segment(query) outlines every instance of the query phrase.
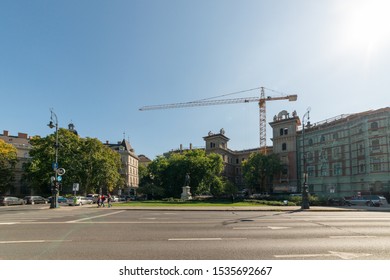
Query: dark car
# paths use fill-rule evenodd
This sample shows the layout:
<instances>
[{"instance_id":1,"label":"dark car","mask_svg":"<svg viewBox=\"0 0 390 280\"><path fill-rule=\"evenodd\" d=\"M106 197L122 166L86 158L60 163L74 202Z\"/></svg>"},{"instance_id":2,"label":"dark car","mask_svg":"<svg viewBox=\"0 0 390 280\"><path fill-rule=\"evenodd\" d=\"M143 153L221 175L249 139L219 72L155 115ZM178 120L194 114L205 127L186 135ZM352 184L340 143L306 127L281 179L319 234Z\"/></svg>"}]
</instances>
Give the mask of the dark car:
<instances>
[{"instance_id":1,"label":"dark car","mask_svg":"<svg viewBox=\"0 0 390 280\"><path fill-rule=\"evenodd\" d=\"M24 199L27 204L46 204L48 203L48 199L44 198L41 196L28 196L24 197Z\"/></svg>"},{"instance_id":2,"label":"dark car","mask_svg":"<svg viewBox=\"0 0 390 280\"><path fill-rule=\"evenodd\" d=\"M13 205L24 205L25 203L24 199L22 199L15 197L6 196L2 196L1 198L0 196L0 205L6 206Z\"/></svg>"},{"instance_id":3,"label":"dark car","mask_svg":"<svg viewBox=\"0 0 390 280\"><path fill-rule=\"evenodd\" d=\"M58 203L67 203L67 198L66 198L62 196L58 196L57 199ZM52 199L52 197L49 197L48 200L49 203L51 203Z\"/></svg>"}]
</instances>

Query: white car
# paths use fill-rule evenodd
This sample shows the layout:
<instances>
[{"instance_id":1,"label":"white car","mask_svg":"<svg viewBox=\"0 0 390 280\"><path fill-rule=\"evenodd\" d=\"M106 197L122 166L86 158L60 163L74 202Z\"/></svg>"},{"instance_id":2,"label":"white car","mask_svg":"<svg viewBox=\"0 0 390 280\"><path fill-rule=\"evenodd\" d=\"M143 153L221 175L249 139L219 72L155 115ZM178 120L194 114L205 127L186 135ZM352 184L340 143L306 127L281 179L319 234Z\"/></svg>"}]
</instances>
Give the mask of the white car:
<instances>
[{"instance_id":1,"label":"white car","mask_svg":"<svg viewBox=\"0 0 390 280\"><path fill-rule=\"evenodd\" d=\"M87 197L81 196L77 196L68 199L67 202L69 206L81 206L87 204L91 204L93 203L92 200L88 199Z\"/></svg>"}]
</instances>

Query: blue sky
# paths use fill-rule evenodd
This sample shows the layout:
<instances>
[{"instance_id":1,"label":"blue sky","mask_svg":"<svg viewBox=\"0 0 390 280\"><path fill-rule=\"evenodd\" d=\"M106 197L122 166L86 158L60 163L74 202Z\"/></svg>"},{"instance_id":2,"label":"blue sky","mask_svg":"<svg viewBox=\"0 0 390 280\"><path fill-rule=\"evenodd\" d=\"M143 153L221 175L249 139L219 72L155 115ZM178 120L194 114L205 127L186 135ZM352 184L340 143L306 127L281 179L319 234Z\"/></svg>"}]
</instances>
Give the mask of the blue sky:
<instances>
[{"instance_id":1,"label":"blue sky","mask_svg":"<svg viewBox=\"0 0 390 280\"><path fill-rule=\"evenodd\" d=\"M387 15L390 5L387 0L346 0L342 1L278 0L235 1L231 0L126 0L95 1L71 0L64 1L48 0L1 0L0 5L0 101L0 132L7 129L14 136L19 132L44 136L54 132L46 126L50 119L50 107L57 114L60 126L65 127L72 121L81 136L116 142L123 139L123 132L138 154L144 154L151 158L182 145L204 146L203 137L210 131L217 132L223 127L230 140L229 147L234 150L259 147L259 109L256 103L163 110L142 112L138 110L141 106L191 101L263 86L278 92L298 95L297 102L275 101L267 102L267 122L281 110L296 111L302 117L307 107L311 107L310 122L316 122L342 114L355 113L389 106L390 70L390 21ZM260 96L260 90L228 97ZM271 130L267 129L267 141L270 146ZM279 96L274 91L266 91L266 95Z\"/></svg>"}]
</instances>

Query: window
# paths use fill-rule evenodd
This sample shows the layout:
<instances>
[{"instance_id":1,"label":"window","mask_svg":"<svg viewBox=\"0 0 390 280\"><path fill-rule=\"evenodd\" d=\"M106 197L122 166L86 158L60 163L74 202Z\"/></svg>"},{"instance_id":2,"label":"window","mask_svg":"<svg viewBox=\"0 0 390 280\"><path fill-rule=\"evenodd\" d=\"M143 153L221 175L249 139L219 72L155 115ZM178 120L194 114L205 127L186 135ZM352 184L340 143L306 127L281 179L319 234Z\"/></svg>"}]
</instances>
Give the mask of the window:
<instances>
[{"instance_id":1,"label":"window","mask_svg":"<svg viewBox=\"0 0 390 280\"><path fill-rule=\"evenodd\" d=\"M359 170L358 171L360 174L365 173L366 168L365 167L365 162L364 160L360 160L358 164L359 164L359 168L358 166Z\"/></svg>"},{"instance_id":2,"label":"window","mask_svg":"<svg viewBox=\"0 0 390 280\"><path fill-rule=\"evenodd\" d=\"M359 144L358 155L361 155L359 156L364 155L364 145L363 144Z\"/></svg>"},{"instance_id":3,"label":"window","mask_svg":"<svg viewBox=\"0 0 390 280\"><path fill-rule=\"evenodd\" d=\"M340 158L341 156L341 147L336 147L332 149L333 154L333 158L336 159Z\"/></svg>"},{"instance_id":4,"label":"window","mask_svg":"<svg viewBox=\"0 0 390 280\"><path fill-rule=\"evenodd\" d=\"M372 122L371 125L371 130L377 130L378 128L378 122Z\"/></svg>"},{"instance_id":5,"label":"window","mask_svg":"<svg viewBox=\"0 0 390 280\"><path fill-rule=\"evenodd\" d=\"M288 135L288 128L281 128L280 131L280 136L287 135Z\"/></svg>"},{"instance_id":6,"label":"window","mask_svg":"<svg viewBox=\"0 0 390 280\"><path fill-rule=\"evenodd\" d=\"M321 168L321 176L328 176L328 166L327 164L323 164Z\"/></svg>"},{"instance_id":7,"label":"window","mask_svg":"<svg viewBox=\"0 0 390 280\"><path fill-rule=\"evenodd\" d=\"M382 165L381 158L376 157L371 159L371 171L374 172L378 172L382 171Z\"/></svg>"},{"instance_id":8,"label":"window","mask_svg":"<svg viewBox=\"0 0 390 280\"><path fill-rule=\"evenodd\" d=\"M282 151L286 151L287 149L287 145L288 144L284 143L282 145Z\"/></svg>"},{"instance_id":9,"label":"window","mask_svg":"<svg viewBox=\"0 0 390 280\"><path fill-rule=\"evenodd\" d=\"M310 138L308 141L309 146L312 146L313 144L313 139Z\"/></svg>"},{"instance_id":10,"label":"window","mask_svg":"<svg viewBox=\"0 0 390 280\"><path fill-rule=\"evenodd\" d=\"M372 149L373 151L377 151L380 150L380 143L379 139L374 139L376 140L372 140Z\"/></svg>"},{"instance_id":11,"label":"window","mask_svg":"<svg viewBox=\"0 0 390 280\"><path fill-rule=\"evenodd\" d=\"M336 176L342 175L342 164L340 163L335 163L333 166L333 175Z\"/></svg>"}]
</instances>

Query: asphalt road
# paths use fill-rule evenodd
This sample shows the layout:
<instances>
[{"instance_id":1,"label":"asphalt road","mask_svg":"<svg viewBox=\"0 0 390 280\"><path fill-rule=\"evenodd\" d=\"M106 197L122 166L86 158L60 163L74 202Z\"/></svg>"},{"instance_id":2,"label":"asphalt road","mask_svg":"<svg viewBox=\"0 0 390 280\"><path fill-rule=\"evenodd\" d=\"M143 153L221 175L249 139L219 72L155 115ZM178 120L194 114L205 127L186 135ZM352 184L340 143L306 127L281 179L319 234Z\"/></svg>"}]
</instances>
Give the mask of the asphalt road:
<instances>
[{"instance_id":1,"label":"asphalt road","mask_svg":"<svg viewBox=\"0 0 390 280\"><path fill-rule=\"evenodd\" d=\"M115 208L77 207L64 206L58 209L48 209L47 205L28 205L24 206L0 207L0 259L9 260L182 260L260 260L386 260L390 259L390 212L370 211L336 211L330 212L308 211L169 211L132 210Z\"/></svg>"}]
</instances>

